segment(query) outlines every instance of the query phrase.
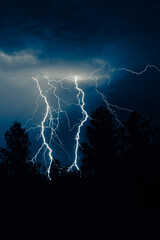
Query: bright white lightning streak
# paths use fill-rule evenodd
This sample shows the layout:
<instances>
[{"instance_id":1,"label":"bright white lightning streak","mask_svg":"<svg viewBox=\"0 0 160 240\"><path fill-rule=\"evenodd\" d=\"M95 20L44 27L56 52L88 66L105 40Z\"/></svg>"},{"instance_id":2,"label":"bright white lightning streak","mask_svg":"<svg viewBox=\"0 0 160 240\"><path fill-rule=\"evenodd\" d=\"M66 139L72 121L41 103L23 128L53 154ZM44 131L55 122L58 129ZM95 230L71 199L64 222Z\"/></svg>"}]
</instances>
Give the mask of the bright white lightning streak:
<instances>
[{"instance_id":1,"label":"bright white lightning streak","mask_svg":"<svg viewBox=\"0 0 160 240\"><path fill-rule=\"evenodd\" d=\"M71 132L74 127L72 129L70 125L70 120L66 111L64 111L61 107L61 103L62 101L65 105L69 106L74 105L78 105L74 103L68 103L61 98L59 97L58 96L56 93L57 88L53 85L51 83L52 81L55 82L60 83L62 88L62 89L67 90L70 92L71 92L69 88L64 88L63 86L63 82L61 82L65 79L57 80L50 80L46 75L46 79L48 80L48 85L50 88L46 91L48 92L49 90L53 90L53 95L56 97L58 105L57 118L58 123L57 124L56 129L58 129L59 125L59 118L60 113L64 113L66 117L68 123L68 127ZM61 142L60 139L59 140L58 138L59 142ZM63 150L66 152L66 151L64 148ZM68 152L67 153L69 156Z\"/></svg>"},{"instance_id":2,"label":"bright white lightning streak","mask_svg":"<svg viewBox=\"0 0 160 240\"><path fill-rule=\"evenodd\" d=\"M76 139L75 158L74 162L70 168L70 171L74 165L78 170L80 170L77 164L77 155L79 144L80 132L81 128L86 120L88 116L86 111L84 109L84 92L78 87L78 83L76 77L75 79L75 83L76 87L75 87L78 91L77 97L78 101L78 103L68 103L58 96L56 92L57 90L56 86L55 86L50 82L60 83L62 89L67 90L71 92L69 88L65 88L61 82L65 79L57 80L50 80L46 75L45 77L48 82L49 89L45 92L48 93L51 89L53 92L53 94L57 100L58 107L54 109L50 106L46 96L44 94L41 89L38 79L37 79L33 77L33 80L36 81L37 87L39 91L39 95L36 101L36 108L33 113L32 117L26 122L25 127L28 123L33 120L36 112L37 112L38 108L38 101L39 97L43 98L46 105L46 111L44 115L44 117L41 123L41 124L35 126L28 129L28 131L40 128L41 130L40 134L37 139L42 138L43 143L42 144L35 155L31 160L33 162L37 160L38 156L43 149L43 153L42 155L45 162L47 165L46 156L47 150L49 153L49 160L50 158L49 165L47 172L48 178L51 179L50 177L50 173L51 167L53 160L55 160L52 156L52 150L50 146L48 145L53 141L66 152L69 158L70 158L68 152L64 149L63 144L58 136L56 132L59 128L60 113L64 113L66 117L68 123L68 127L71 132L78 124L78 131L76 135ZM85 115L84 119L82 121L81 119L81 124L77 123L71 128L70 125L70 120L66 111L64 111L61 107L61 101L65 104L69 106L73 105L80 106L82 110L83 116ZM47 142L45 136L45 129L50 129L51 131L50 137L49 144ZM57 117L53 119L52 112L56 113ZM58 139L59 143L59 145L54 139L54 134L57 139ZM53 120L57 121L54 128L53 124L54 126ZM82 94L82 100L80 100L80 94ZM46 124L46 123L49 119L49 123Z\"/></svg>"},{"instance_id":3,"label":"bright white lightning streak","mask_svg":"<svg viewBox=\"0 0 160 240\"><path fill-rule=\"evenodd\" d=\"M43 148L44 147L45 147L45 151L44 151L45 153L48 149L49 154L49 158L50 160L49 165L47 171L48 178L51 180L50 175L50 171L53 160L54 160L52 156L52 150L46 141L45 134L44 135L45 127L45 123L49 115L50 117L52 116L52 112L46 97L43 93L40 87L39 83L37 79L33 77L33 80L36 81L37 87L39 91L41 97L43 98L46 105L46 111L43 119L41 123L41 134L43 141L43 143L39 149L36 154L32 159L32 161L37 160L35 159L39 156L38 155Z\"/></svg>"},{"instance_id":4,"label":"bright white lightning streak","mask_svg":"<svg viewBox=\"0 0 160 240\"><path fill-rule=\"evenodd\" d=\"M70 124L70 120L66 111L64 111L61 107L61 101L65 104L69 106L74 105L79 105L76 103L68 103L58 96L56 92L57 90L56 86L50 83L53 82L60 83L62 88L71 92L69 88L64 88L62 83L63 79L59 80L51 80L46 76L44 77L47 79L49 88L46 92L47 94L51 89L53 92L53 94L57 100L58 107L54 108L50 106L46 96L43 93L39 84L39 81L35 78L32 79L36 81L38 90L39 90L39 94L40 94L36 100L36 108L33 113L32 117L26 122L25 127L26 127L29 122L33 120L38 109L38 100L40 96L43 98L47 108L43 119L41 123L28 129L27 131L34 130L40 128L41 130L40 134L38 135L37 140L41 138L42 138L43 142L43 143L35 155L35 156L30 160L34 162L37 158L41 151L44 149L42 156L47 166L46 155L47 150L49 151L49 155L50 163L48 168L47 171L48 178L50 179L50 172L52 163L54 158L53 159L51 149L49 146L52 142L52 141L61 148L62 148L65 153L67 154L68 158L70 158L69 154L65 149L63 144L61 140L58 136L56 131L59 129L60 119L60 113L64 113L66 117L68 123L68 127L71 132L75 126L74 125L71 129ZM45 133L44 134L45 129L50 129L51 133L50 132L50 137L49 144L46 142ZM52 112L56 114L56 118L52 116ZM59 141L57 142L56 140L55 142L55 138ZM56 123L53 123L55 119ZM46 148L46 144L49 145ZM60 170L58 167L59 172L60 174ZM48 122L46 125L44 123Z\"/></svg>"},{"instance_id":5,"label":"bright white lightning streak","mask_svg":"<svg viewBox=\"0 0 160 240\"><path fill-rule=\"evenodd\" d=\"M75 168L80 171L80 170L77 163L78 157L78 149L80 144L79 142L80 138L81 126L82 128L84 124L87 120L89 116L88 116L87 112L84 108L85 104L84 99L85 95L83 90L79 87L77 77L75 77L75 90L76 88L78 92L77 97L79 104L80 107L82 111L83 117L81 120L81 121L78 127L77 133L75 138L76 142L75 149L75 158L73 163L68 169L68 171L72 170L73 167L77 167ZM80 100L80 93L82 97L81 98Z\"/></svg>"}]
</instances>

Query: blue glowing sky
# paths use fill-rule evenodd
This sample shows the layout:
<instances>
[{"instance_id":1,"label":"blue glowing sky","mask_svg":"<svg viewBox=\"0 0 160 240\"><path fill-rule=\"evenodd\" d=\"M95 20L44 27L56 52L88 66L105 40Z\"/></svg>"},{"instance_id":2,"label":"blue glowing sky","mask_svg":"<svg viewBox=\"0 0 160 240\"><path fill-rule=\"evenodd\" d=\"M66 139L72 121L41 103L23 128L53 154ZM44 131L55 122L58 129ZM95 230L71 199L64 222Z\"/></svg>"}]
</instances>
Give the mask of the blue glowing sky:
<instances>
[{"instance_id":1,"label":"blue glowing sky","mask_svg":"<svg viewBox=\"0 0 160 240\"><path fill-rule=\"evenodd\" d=\"M14 1L9 0L1 3L0 12L0 102L1 146L4 142L3 136L4 132L15 120L20 121L24 125L27 119L31 117L36 105L36 101L38 94L36 86L32 78L34 75L40 79L42 88L45 90L45 78L46 74L50 79L70 78L74 80L74 76L78 76L84 80L79 83L86 95L86 109L89 113L103 103L101 98L96 94L94 82L92 82L88 79L90 74L105 63L107 64L103 72L99 73L100 81L99 89L106 95L109 102L124 107L146 113L152 110L158 120L160 113L159 107L160 99L159 93L160 89L160 73L154 69L150 69L142 75L137 76L125 71L116 72L111 75L111 80L109 85L106 77L109 68L120 68L125 67L137 71L143 70L147 64L153 64L160 67L159 52L160 54L160 34L159 30L160 16L160 5L159 1L96 1L92 0L80 1L79 0L61 1ZM72 158L75 132L74 131L68 135L65 131L66 127L66 122L62 118L61 123L61 133L64 143ZM75 102L76 98L74 86L72 80L65 80L63 86L68 87L72 90L72 95L66 90L58 89L58 94L69 102ZM77 120L81 117L80 112L73 107L68 107L67 110L71 120L71 125L75 124ZM37 123L43 113L43 103L40 103L39 113L36 117ZM65 159L65 156L57 149L55 152L57 158ZM123 118L124 112L118 111L120 118ZM54 102L54 96L49 96L50 102ZM83 142L85 129L82 130L82 140Z\"/></svg>"}]
</instances>

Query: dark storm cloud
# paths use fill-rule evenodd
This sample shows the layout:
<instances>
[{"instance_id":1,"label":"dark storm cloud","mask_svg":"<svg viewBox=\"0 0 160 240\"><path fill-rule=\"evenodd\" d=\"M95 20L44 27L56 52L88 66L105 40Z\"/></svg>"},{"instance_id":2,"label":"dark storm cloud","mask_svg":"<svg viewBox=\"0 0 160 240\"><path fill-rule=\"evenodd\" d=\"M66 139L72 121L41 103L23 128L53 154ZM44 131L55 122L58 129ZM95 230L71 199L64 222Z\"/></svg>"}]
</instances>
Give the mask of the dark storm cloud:
<instances>
[{"instance_id":1,"label":"dark storm cloud","mask_svg":"<svg viewBox=\"0 0 160 240\"><path fill-rule=\"evenodd\" d=\"M0 42L1 48L5 51L14 51L28 48L41 49L41 58L49 58L82 59L97 57L101 57L108 60L113 64L117 64L128 61L134 63L138 59L138 63L142 60L154 63L158 63L158 56L160 35L158 30L160 17L159 14L159 5L158 1L88 1L48 1L7 1L1 4L0 17Z\"/></svg>"},{"instance_id":2,"label":"dark storm cloud","mask_svg":"<svg viewBox=\"0 0 160 240\"><path fill-rule=\"evenodd\" d=\"M41 1L7 0L1 2L0 11L0 101L1 123L3 131L16 119L24 123L31 116L34 109L37 96L36 87L32 80L32 76L47 76L54 78L54 74L62 74L66 77L71 73L73 78L74 75L87 76L106 62L113 68L126 67L140 72L146 64L154 64L160 66L159 56L160 50L160 34L159 30L160 16L159 10L160 6L159 1L124 1L114 0L110 1L84 0L63 0L55 1L51 0ZM113 77L109 87L106 81L100 88L106 95L109 101L120 106L146 112L153 109L155 113L159 107L159 92L160 86L159 73L154 71L149 71L140 78L124 72ZM95 92L95 85L85 81L81 83L86 93L86 108L89 112L95 109L97 106L102 104L102 100ZM70 109L72 117L73 109Z\"/></svg>"},{"instance_id":3,"label":"dark storm cloud","mask_svg":"<svg viewBox=\"0 0 160 240\"><path fill-rule=\"evenodd\" d=\"M113 76L109 89L110 101L113 103L117 103L123 106L129 107L131 105L133 110L142 111L142 108L144 113L151 111L158 114L158 118L160 115L159 105L160 101L160 97L159 93L160 87L160 72L153 68L151 68L141 75L134 75L130 73L124 72L119 72L114 75Z\"/></svg>"}]
</instances>

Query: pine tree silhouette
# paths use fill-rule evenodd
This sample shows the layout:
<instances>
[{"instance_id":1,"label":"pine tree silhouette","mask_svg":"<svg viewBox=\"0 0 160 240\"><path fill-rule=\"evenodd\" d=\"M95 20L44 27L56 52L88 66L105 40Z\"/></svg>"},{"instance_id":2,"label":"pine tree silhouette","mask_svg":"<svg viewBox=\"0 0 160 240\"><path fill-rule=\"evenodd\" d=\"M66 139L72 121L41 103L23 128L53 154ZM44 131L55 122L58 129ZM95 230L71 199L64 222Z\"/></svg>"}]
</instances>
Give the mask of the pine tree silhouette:
<instances>
[{"instance_id":1,"label":"pine tree silhouette","mask_svg":"<svg viewBox=\"0 0 160 240\"><path fill-rule=\"evenodd\" d=\"M25 130L24 128L21 128L21 124L17 122L14 122L12 126L10 128L5 134L6 146L6 148L1 148L0 151L0 156L2 160L2 162L6 164L7 169L7 173L9 176L18 177L22 177L26 174L27 168L27 163L29 156L30 151L29 150L30 143L28 135Z\"/></svg>"}]
</instances>

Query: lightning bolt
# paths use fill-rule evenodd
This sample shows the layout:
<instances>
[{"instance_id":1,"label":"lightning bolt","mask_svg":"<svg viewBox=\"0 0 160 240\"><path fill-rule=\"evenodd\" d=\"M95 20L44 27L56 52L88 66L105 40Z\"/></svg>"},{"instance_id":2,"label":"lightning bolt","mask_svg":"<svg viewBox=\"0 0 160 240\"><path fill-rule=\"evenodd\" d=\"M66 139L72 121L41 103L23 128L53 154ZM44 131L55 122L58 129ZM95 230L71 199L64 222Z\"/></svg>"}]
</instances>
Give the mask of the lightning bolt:
<instances>
[{"instance_id":1,"label":"lightning bolt","mask_svg":"<svg viewBox=\"0 0 160 240\"><path fill-rule=\"evenodd\" d=\"M45 135L45 124L47 120L48 116L51 120L52 118L52 112L46 97L43 93L40 86L38 81L37 79L33 77L33 80L36 82L38 90L39 90L40 95L44 101L46 105L46 109L43 120L42 119L41 126L41 135L43 142L41 146L35 155L31 160L33 161L36 160L39 154L44 147L44 155L45 157L45 153L48 151L49 160L49 165L47 171L48 178L51 180L50 175L50 171L52 163L54 159L52 156L52 150L46 140Z\"/></svg>"},{"instance_id":2,"label":"lightning bolt","mask_svg":"<svg viewBox=\"0 0 160 240\"><path fill-rule=\"evenodd\" d=\"M160 70L157 66L153 65L148 65L150 64L146 65L146 66L142 71L138 72L134 71L130 69L126 68L122 67L124 68L116 68L118 69L114 68L113 67L112 72L117 71L124 71L129 72L136 75L141 75L147 71L149 67L150 68L153 68L157 70L159 73L160 71Z\"/></svg>"},{"instance_id":3,"label":"lightning bolt","mask_svg":"<svg viewBox=\"0 0 160 240\"><path fill-rule=\"evenodd\" d=\"M114 110L113 111L112 107L116 108L120 110L129 111L127 112L132 112L133 110L128 109L124 107L121 107L117 105L112 105L114 104L109 103L104 93L103 93L98 89L99 87L98 81L99 79L98 77L94 77L94 75L102 71L104 71L107 64L108 63L104 63L101 67L94 71L90 74L88 79L96 81L95 82L95 90L98 95L100 95L104 103L106 104L107 108L110 112L115 118L115 119L118 123L118 127L119 125L123 126L123 124L122 124ZM105 77L108 81L108 85L110 84L111 78L111 77L108 72L107 72L105 76Z\"/></svg>"},{"instance_id":4,"label":"lightning bolt","mask_svg":"<svg viewBox=\"0 0 160 240\"><path fill-rule=\"evenodd\" d=\"M83 90L79 87L77 77L75 77L75 89L78 91L77 96L78 102L81 109L82 110L83 118L82 118L78 127L77 133L75 138L76 142L75 149L75 158L73 163L68 169L69 172L73 167L77 167L75 168L80 171L80 170L77 163L78 155L78 150L80 143L79 144L80 136L81 128L82 128L84 124L87 120L89 116L88 115L86 110L84 109L85 103L84 99L85 95ZM81 98L80 100L80 96L81 94Z\"/></svg>"},{"instance_id":5,"label":"lightning bolt","mask_svg":"<svg viewBox=\"0 0 160 240\"><path fill-rule=\"evenodd\" d=\"M43 150L42 156L47 166L47 175L50 180L50 174L51 168L53 161L56 165L53 155L53 151L51 146L52 142L53 142L64 150L65 153L69 156L68 152L66 151L62 142L57 133L59 131L60 123L60 114L64 114L66 118L68 125L69 132L76 128L75 142L74 151L74 158L73 162L69 168L68 166L67 172L71 171L74 168L79 171L80 171L78 164L78 152L80 144L80 140L81 130L88 118L90 118L85 108L85 93L79 85L79 77L74 77L75 90L77 91L76 98L77 102L70 103L66 102L63 98L58 96L56 84L60 84L61 88L71 94L73 93L70 88L63 85L64 81L73 79L73 77L63 78L59 80L50 80L47 75L46 77L48 89L44 92L41 87L37 78L33 77L33 79L36 83L39 94L36 100L36 107L31 118L26 122L26 127L29 122L34 120L35 115L38 110L38 102L40 98L44 101L45 105L45 112L41 123L31 127L27 131L38 129L40 129L40 134L37 139L42 138L42 143L35 155L30 161L36 162L39 155ZM116 113L115 109L125 111L132 112L133 110L110 103L108 101L104 93L100 91L99 86L99 81L102 77L106 79L109 85L112 78L112 74L117 71L125 71L135 75L140 75L146 72L149 68L153 68L159 72L160 70L157 66L153 65L148 65L142 70L138 72L124 67L122 68L111 68L105 62L102 66L89 74L89 77L85 78L91 81L95 81L95 91L101 98L106 105L108 109L115 118L119 127L119 125L123 126ZM63 110L62 103L68 106L76 106L80 108L83 116L78 124L78 122L73 126L71 127L70 120L66 110ZM57 103L57 107L50 106L49 102L46 95L50 92L48 91L52 91ZM47 142L45 130L50 129L50 135L49 142ZM106 72L106 66L109 67ZM47 162L49 158L49 165Z\"/></svg>"},{"instance_id":6,"label":"lightning bolt","mask_svg":"<svg viewBox=\"0 0 160 240\"><path fill-rule=\"evenodd\" d=\"M40 134L37 139L42 138L42 144L35 155L31 160L33 163L36 162L38 157L42 150L44 150L42 155L46 165L47 165L46 155L48 151L49 161L49 165L47 168L47 175L50 180L50 172L53 161L54 160L55 160L52 156L52 150L50 146L52 142L52 141L60 147L65 151L69 159L69 155L68 153L65 149L56 131L58 130L59 126L60 113L65 113L66 117L68 121L68 126L70 129L70 121L68 116L66 112L61 109L61 105L60 102L64 100L60 99L56 93L57 88L53 85L50 83L52 82L47 76L46 78L48 82L49 89L45 92L47 93L51 90L53 90L53 93L57 100L58 106L57 110L52 108L54 107L50 107L50 105L40 86L38 79L33 77L33 80L36 81L37 86L39 93L39 95L36 100L36 107L31 118L26 122L25 126L27 126L29 122L33 120L37 111L38 107L38 100L40 96L43 99L46 106L46 110L42 121L40 125L37 125L34 127L29 128L27 131L33 130L38 128L42 129L41 130ZM50 139L48 144L45 135L45 131L46 129L50 129L51 133L50 134ZM54 116L53 118L53 113L56 113L56 119ZM55 138L59 141L57 142L56 140L55 142ZM53 163L57 165L55 161ZM59 172L60 174L60 168L59 170L58 168ZM55 124L54 120L55 121L57 122Z\"/></svg>"},{"instance_id":7,"label":"lightning bolt","mask_svg":"<svg viewBox=\"0 0 160 240\"><path fill-rule=\"evenodd\" d=\"M101 72L101 71L105 71L105 67L107 64L108 63L104 63L100 68L92 72L89 77L90 80L94 80L95 82L95 90L101 97L103 101L106 105L111 114L114 115L115 118L118 123L119 126L120 124L123 128L123 124L122 124L114 110L111 108L117 108L117 109L129 112L133 112L133 110L123 107L113 104L112 104L108 102L106 97L104 93L103 93L98 89L99 85L98 82L99 78L95 77L94 79L94 76L95 74ZM141 75L147 71L149 67L150 68L153 68L160 72L160 70L157 66L147 64L144 69L139 72L134 71L130 69L124 67L122 68L110 68L109 71L110 72L112 73L116 71L125 71L135 75ZM111 80L111 76L107 72L106 79L108 79L108 86Z\"/></svg>"},{"instance_id":8,"label":"lightning bolt","mask_svg":"<svg viewBox=\"0 0 160 240\"><path fill-rule=\"evenodd\" d=\"M46 106L46 110L42 121L40 125L37 125L34 127L29 128L28 131L40 128L41 130L40 134L38 138L42 138L42 144L35 155L31 160L32 162L36 162L39 154L40 154L43 149L43 154L42 154L46 164L47 164L46 155L48 152L49 160L49 165L47 169L47 175L50 180L50 174L51 166L54 160L55 160L52 155L52 150L50 146L52 142L53 141L67 153L69 158L69 156L68 152L64 149L63 144L58 136L56 132L59 128L59 124L60 116L61 113L64 113L66 117L68 123L68 127L71 132L78 124L78 128L75 139L76 140L75 151L75 158L73 164L69 167L67 171L69 171L74 167L78 170L80 170L77 163L78 156L77 151L78 153L80 134L81 128L84 124L86 120L87 122L88 115L84 108L85 103L84 101L84 97L85 95L82 89L79 87L77 77L74 78L75 85L75 89L78 91L77 96L78 103L68 103L58 96L56 92L57 88L55 87L53 83L60 83L62 89L67 90L70 92L72 91L68 88L64 87L62 81L65 79L57 80L51 80L46 76L44 77L47 79L48 87L49 87L46 91L47 94L51 90L53 94L57 101L58 107L53 109L50 105L47 99L40 86L38 79L33 77L33 80L36 81L37 86L39 93L39 95L36 101L36 108L33 113L32 117L28 120L27 121L25 125L27 126L28 123L33 120L38 108L38 100L40 96L43 99ZM63 110L61 106L61 102L69 106L74 105L79 106L82 111L83 117L80 122L80 124L76 123L71 129L70 123L70 120L66 111ZM45 129L50 129L51 132L50 137L49 143L48 144L45 135ZM59 144L55 142L54 137L58 138ZM56 118L53 118L53 114L51 113L56 113ZM54 120L58 120L57 121L54 128ZM46 122L49 120L49 123Z\"/></svg>"}]
</instances>

